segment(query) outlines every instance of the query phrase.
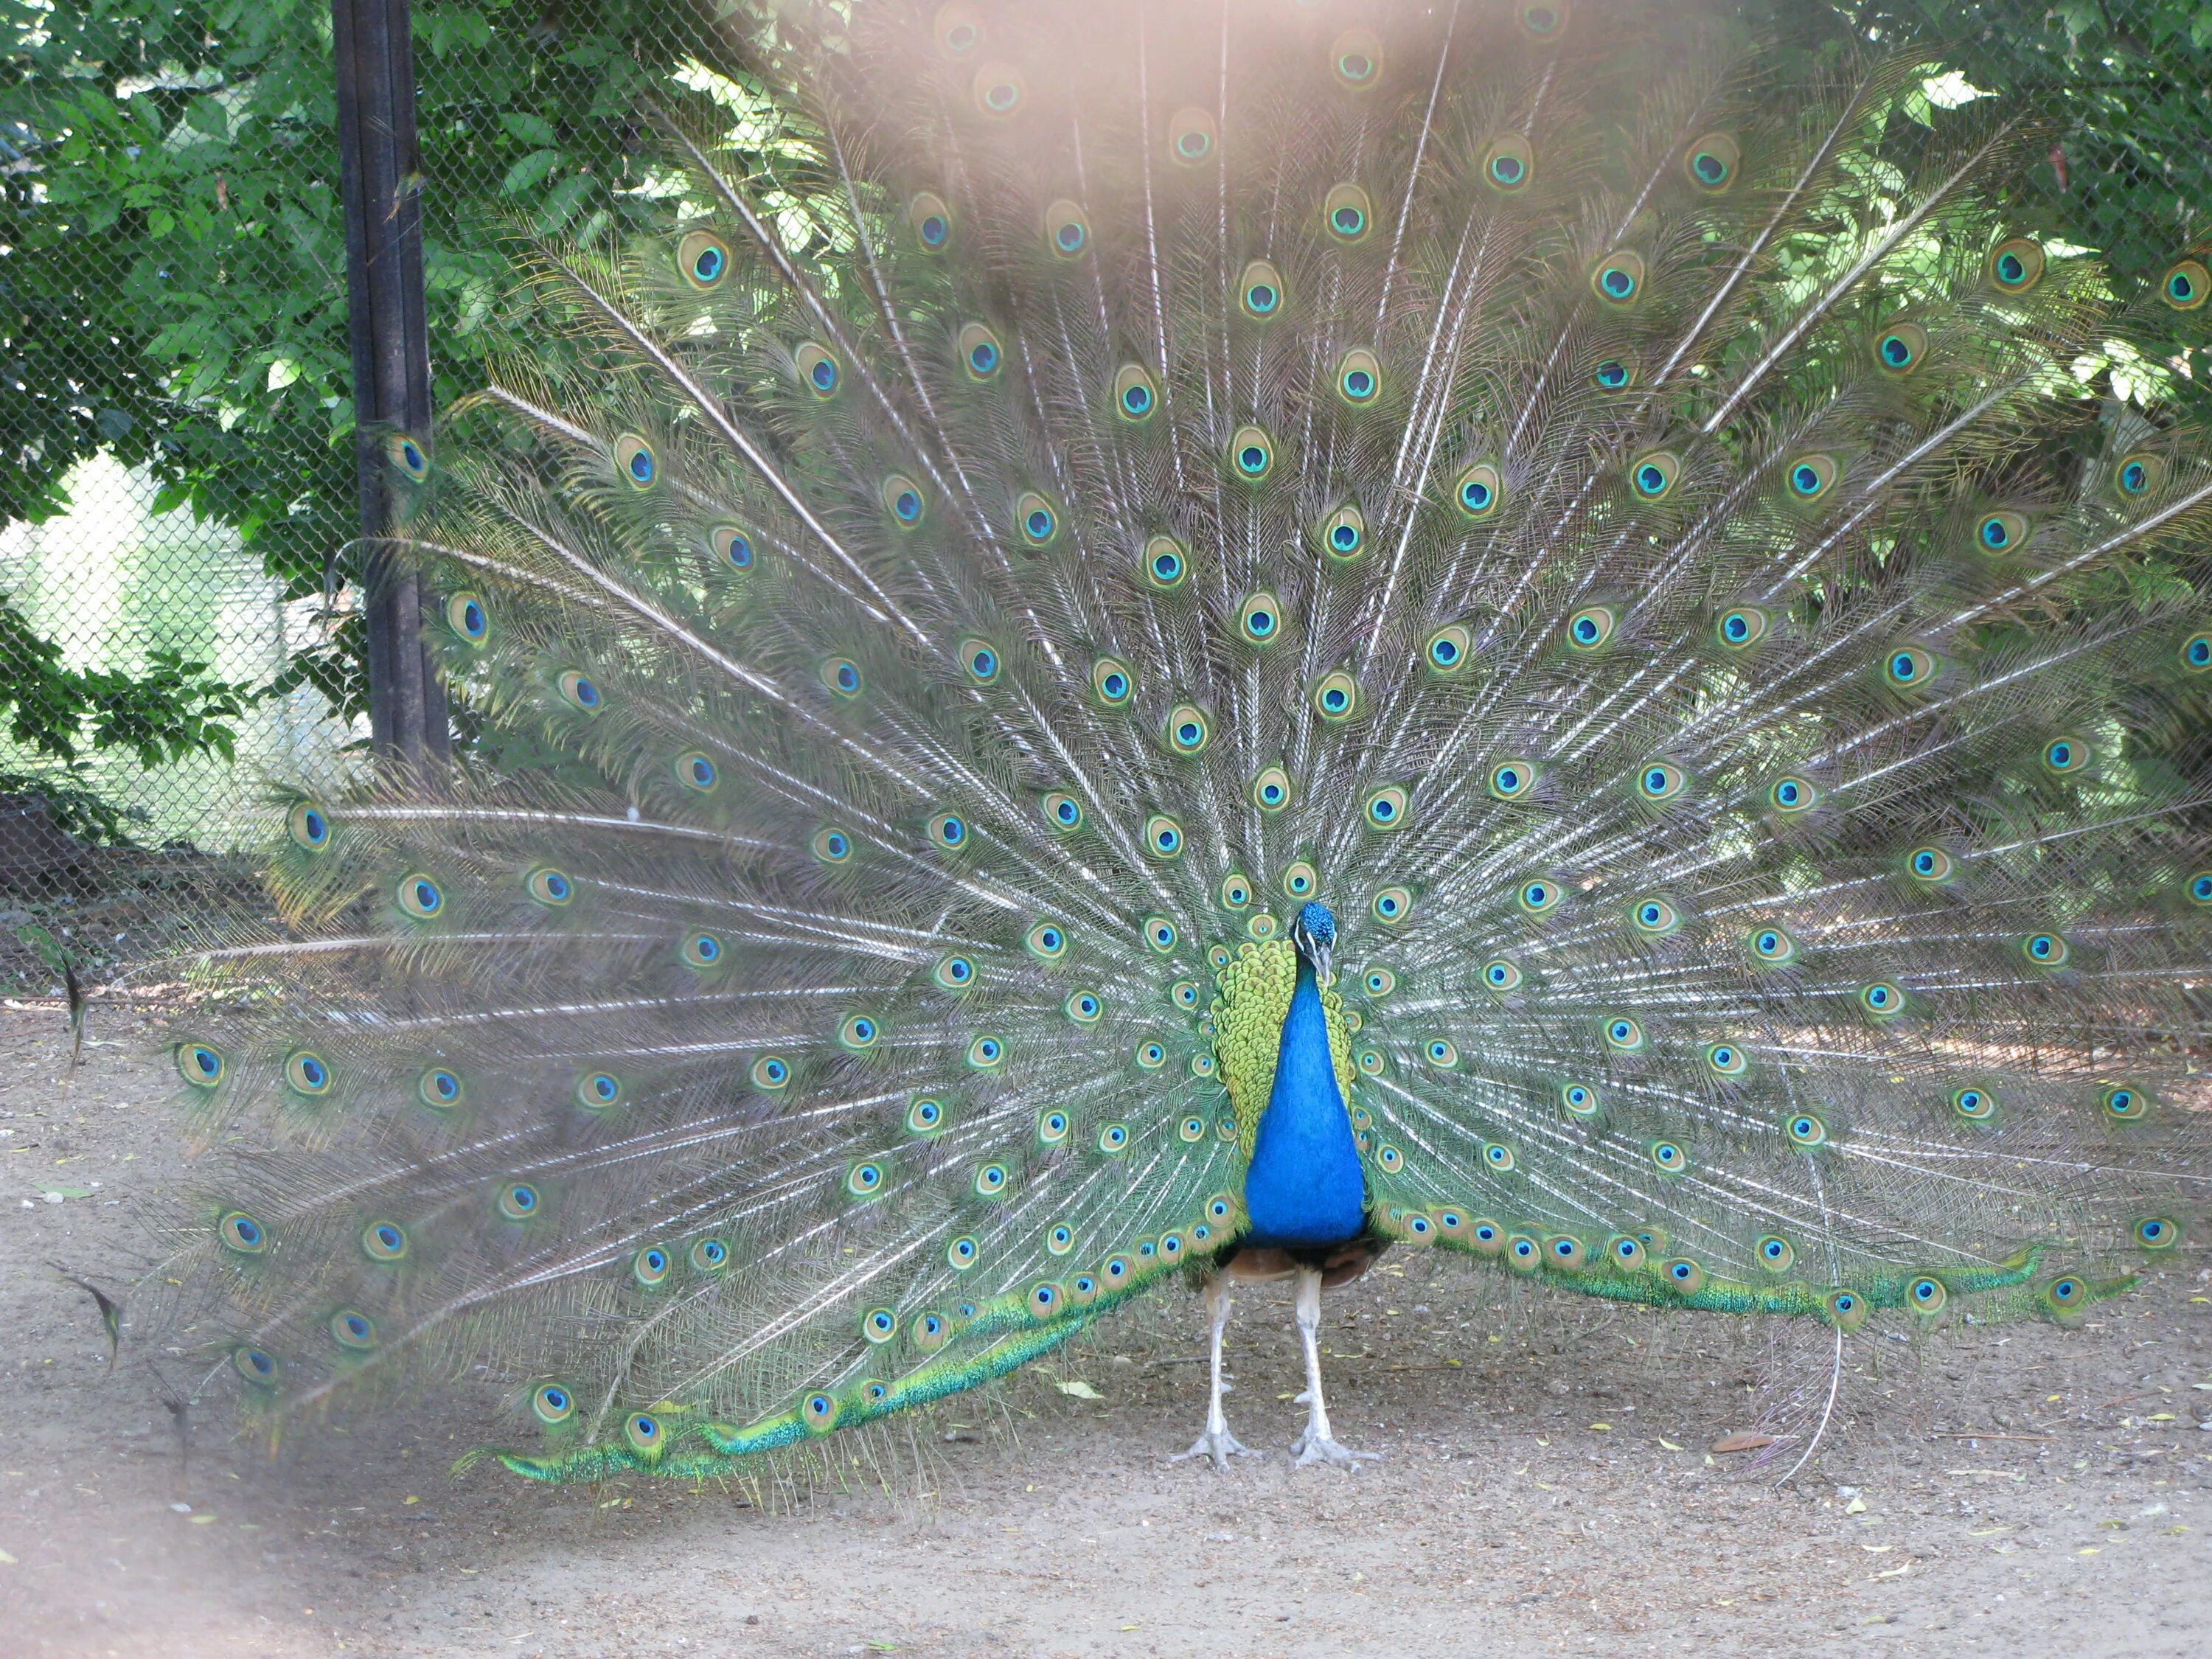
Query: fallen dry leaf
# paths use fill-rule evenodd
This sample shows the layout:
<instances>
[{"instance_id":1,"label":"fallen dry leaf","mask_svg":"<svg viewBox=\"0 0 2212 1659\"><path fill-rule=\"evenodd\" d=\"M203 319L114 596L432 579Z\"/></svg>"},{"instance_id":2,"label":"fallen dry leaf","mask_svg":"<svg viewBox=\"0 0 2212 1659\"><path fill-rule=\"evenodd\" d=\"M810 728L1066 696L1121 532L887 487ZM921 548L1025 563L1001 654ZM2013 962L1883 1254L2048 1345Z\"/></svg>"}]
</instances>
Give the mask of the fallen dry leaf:
<instances>
[{"instance_id":1,"label":"fallen dry leaf","mask_svg":"<svg viewBox=\"0 0 2212 1659\"><path fill-rule=\"evenodd\" d=\"M1778 1437L1751 1431L1739 1431L1723 1436L1711 1445L1710 1450L1716 1455L1735 1454L1759 1449L1778 1443Z\"/></svg>"}]
</instances>

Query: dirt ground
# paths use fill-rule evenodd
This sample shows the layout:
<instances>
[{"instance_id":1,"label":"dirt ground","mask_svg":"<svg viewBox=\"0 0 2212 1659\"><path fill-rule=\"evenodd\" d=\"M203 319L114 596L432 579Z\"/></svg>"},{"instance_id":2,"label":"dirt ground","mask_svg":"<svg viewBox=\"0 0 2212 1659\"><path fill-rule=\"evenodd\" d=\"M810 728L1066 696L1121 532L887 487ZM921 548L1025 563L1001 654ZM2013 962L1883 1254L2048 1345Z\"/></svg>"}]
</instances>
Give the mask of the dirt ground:
<instances>
[{"instance_id":1,"label":"dirt ground","mask_svg":"<svg viewBox=\"0 0 2212 1659\"><path fill-rule=\"evenodd\" d=\"M1170 1307L1153 1328L1118 1324L995 1401L959 1401L917 1420L907 1476L757 1509L731 1489L637 1480L574 1491L526 1486L490 1467L448 1480L465 1419L428 1400L404 1420L321 1435L276 1461L229 1437L213 1402L195 1416L188 1457L146 1371L108 1365L95 1307L48 1264L119 1276L145 1248L132 1200L175 1188L185 1169L167 1133L167 1089L137 1015L99 1006L83 1071L64 1093L58 1009L20 1003L0 1013L0 1656L550 1655L1301 1656L1367 1653L2200 1656L2212 1645L2212 1273L2179 1263L2082 1328L1965 1329L1934 1344L1854 1340L1836 1431L1792 1485L1709 1446L1753 1425L1765 1335L1712 1322L1526 1298L1443 1261L1399 1256L1328 1301L1323 1339L1339 1437L1385 1455L1358 1471L1291 1468L1284 1449L1302 1420L1297 1343L1281 1292L1244 1293L1232 1329L1232 1427L1271 1455L1226 1472L1167 1460L1200 1426L1205 1393L1197 1306Z\"/></svg>"}]
</instances>

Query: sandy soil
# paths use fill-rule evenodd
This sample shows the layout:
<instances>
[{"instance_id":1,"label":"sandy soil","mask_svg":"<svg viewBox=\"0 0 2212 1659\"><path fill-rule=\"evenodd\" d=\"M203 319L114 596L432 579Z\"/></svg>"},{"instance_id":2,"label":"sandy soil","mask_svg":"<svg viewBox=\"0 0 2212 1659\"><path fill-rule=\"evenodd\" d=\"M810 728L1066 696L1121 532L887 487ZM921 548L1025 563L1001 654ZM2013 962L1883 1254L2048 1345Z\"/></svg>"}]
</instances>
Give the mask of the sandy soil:
<instances>
[{"instance_id":1,"label":"sandy soil","mask_svg":"<svg viewBox=\"0 0 2212 1659\"><path fill-rule=\"evenodd\" d=\"M1197 1430L1205 1389L1196 1304L1169 1308L1154 1329L1120 1324L996 1401L964 1401L915 1423L919 1456L890 1496L863 1467L849 1488L762 1510L730 1490L644 1480L550 1492L482 1468L454 1484L445 1469L469 1437L434 1400L401 1420L320 1436L273 1462L199 1412L186 1457L150 1375L127 1364L111 1373L94 1306L46 1264L112 1273L145 1249L131 1201L179 1182L159 1067L133 1050L137 1017L102 1008L77 1082L61 1091L58 1011L24 1004L0 1014L0 1656L544 1655L1303 1656L1383 1652L2179 1656L2212 1651L2212 1276L2179 1264L2073 1334L2040 1326L1964 1332L1936 1345L1854 1341L1837 1432L1789 1487L1706 1448L1754 1420L1763 1334L1722 1324L1520 1297L1440 1261L1399 1258L1329 1300L1324 1338L1339 1437L1386 1455L1358 1472L1289 1467L1301 1377L1285 1297L1247 1292L1232 1328L1232 1427L1271 1455L1227 1472L1167 1461Z\"/></svg>"}]
</instances>

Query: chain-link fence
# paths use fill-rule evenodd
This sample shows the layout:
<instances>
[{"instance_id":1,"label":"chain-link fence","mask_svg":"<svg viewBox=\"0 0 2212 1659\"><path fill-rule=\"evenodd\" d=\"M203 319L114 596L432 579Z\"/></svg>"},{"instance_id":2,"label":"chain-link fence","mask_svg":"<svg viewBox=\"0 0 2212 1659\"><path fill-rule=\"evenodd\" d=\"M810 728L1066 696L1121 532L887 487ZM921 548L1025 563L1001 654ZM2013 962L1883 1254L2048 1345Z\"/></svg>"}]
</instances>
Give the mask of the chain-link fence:
<instances>
[{"instance_id":1,"label":"chain-link fence","mask_svg":"<svg viewBox=\"0 0 2212 1659\"><path fill-rule=\"evenodd\" d=\"M356 522L343 228L328 0L0 0L10 48L0 88L0 981L40 988L65 955L86 975L154 945L176 921L249 914L258 902L245 872L225 861L252 830L262 777L336 777L361 764L367 698L351 544ZM644 185L647 99L727 106L735 126L752 97L725 43L747 0L417 0L413 15L429 337L437 403L475 387L496 359L560 347L534 334L504 280L501 238L515 226L583 238L666 222L681 204ZM1950 94L2003 96L2050 125L2052 145L2021 192L2045 233L2100 250L2123 275L2142 275L2212 233L2212 159L2201 105L2212 76L2212 0L1746 0L1724 7L1778 52L1819 57L1861 40L1939 40Z\"/></svg>"}]
</instances>

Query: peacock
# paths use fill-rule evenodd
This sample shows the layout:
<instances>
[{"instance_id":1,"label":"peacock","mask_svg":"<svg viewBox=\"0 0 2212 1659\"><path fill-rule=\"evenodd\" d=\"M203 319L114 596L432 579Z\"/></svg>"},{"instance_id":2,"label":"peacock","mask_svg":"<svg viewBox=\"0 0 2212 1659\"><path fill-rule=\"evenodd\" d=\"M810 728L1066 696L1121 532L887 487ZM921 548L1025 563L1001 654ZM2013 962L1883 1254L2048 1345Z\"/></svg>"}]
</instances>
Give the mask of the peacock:
<instances>
[{"instance_id":1,"label":"peacock","mask_svg":"<svg viewBox=\"0 0 2212 1659\"><path fill-rule=\"evenodd\" d=\"M379 435L436 660L477 738L465 760L341 791L272 791L266 881L281 927L213 939L190 963L206 994L169 1040L202 1183L131 1309L273 1431L465 1378L489 1456L533 1481L735 1473L1005 1376L1172 1279L1206 1298L1212 1400L1192 1456L1232 1458L1221 1356L1234 1285L1288 1281L1308 1378L1298 1463L1346 1463L1322 1386L1322 1296L1393 1249L1439 1250L1546 1293L1899 1334L2019 1316L2070 1322L2185 1243L2212 1175L2202 1087L2212 921L2212 452L2186 410L2211 276L2201 248L2137 283L2040 228L2025 172L2050 138L2005 97L1932 97L1926 53L1778 66L1715 21L1595 0L799 1L726 19L735 70L642 116L635 191L668 212L654 234L516 234L516 284L546 346L419 430Z\"/></svg>"}]
</instances>

